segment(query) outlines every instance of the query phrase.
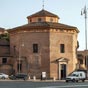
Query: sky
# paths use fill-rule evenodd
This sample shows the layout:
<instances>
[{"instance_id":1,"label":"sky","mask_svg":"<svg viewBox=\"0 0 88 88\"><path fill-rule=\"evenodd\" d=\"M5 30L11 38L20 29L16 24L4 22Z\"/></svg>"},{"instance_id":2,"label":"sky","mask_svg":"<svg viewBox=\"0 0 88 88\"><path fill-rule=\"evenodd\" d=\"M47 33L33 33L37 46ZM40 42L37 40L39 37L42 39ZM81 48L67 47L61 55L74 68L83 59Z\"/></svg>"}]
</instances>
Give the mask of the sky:
<instances>
[{"instance_id":1,"label":"sky","mask_svg":"<svg viewBox=\"0 0 88 88\"><path fill-rule=\"evenodd\" d=\"M80 32L79 32L78 37L79 45L79 49L77 50L85 50L85 19L83 14L81 17L81 11L85 6L85 4L87 8L88 6L88 0L44 0L44 9L57 15L60 17L60 23L66 24L68 25L77 27ZM23 25L28 23L26 17L41 10L42 10L43 6L43 0L0 0L0 27L7 29L12 28ZM87 12L88 14L88 9ZM87 23L88 25L88 22Z\"/></svg>"}]
</instances>

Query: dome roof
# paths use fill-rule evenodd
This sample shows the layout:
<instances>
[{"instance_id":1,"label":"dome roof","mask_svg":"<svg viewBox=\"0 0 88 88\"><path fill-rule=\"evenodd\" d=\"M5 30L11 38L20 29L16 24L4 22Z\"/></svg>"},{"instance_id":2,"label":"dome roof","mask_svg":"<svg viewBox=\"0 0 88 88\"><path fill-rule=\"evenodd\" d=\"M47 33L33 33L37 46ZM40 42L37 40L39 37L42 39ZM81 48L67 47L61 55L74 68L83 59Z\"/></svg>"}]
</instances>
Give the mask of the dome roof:
<instances>
[{"instance_id":1,"label":"dome roof","mask_svg":"<svg viewBox=\"0 0 88 88\"><path fill-rule=\"evenodd\" d=\"M55 17L60 18L58 16L54 14L43 9L43 10L40 11L27 17L27 18L36 17L45 17L46 16L51 17Z\"/></svg>"}]
</instances>

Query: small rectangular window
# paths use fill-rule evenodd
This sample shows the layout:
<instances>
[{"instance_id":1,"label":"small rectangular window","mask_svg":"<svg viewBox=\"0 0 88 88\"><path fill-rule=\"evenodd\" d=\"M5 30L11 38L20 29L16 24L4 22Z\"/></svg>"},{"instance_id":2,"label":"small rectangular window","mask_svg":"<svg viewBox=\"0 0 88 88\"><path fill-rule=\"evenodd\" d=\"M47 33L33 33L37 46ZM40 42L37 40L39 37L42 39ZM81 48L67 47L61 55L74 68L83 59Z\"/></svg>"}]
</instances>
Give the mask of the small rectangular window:
<instances>
[{"instance_id":1,"label":"small rectangular window","mask_svg":"<svg viewBox=\"0 0 88 88\"><path fill-rule=\"evenodd\" d=\"M38 53L38 44L33 44L33 53Z\"/></svg>"},{"instance_id":2,"label":"small rectangular window","mask_svg":"<svg viewBox=\"0 0 88 88\"><path fill-rule=\"evenodd\" d=\"M38 22L41 22L43 20L40 18L38 18Z\"/></svg>"},{"instance_id":3,"label":"small rectangular window","mask_svg":"<svg viewBox=\"0 0 88 88\"><path fill-rule=\"evenodd\" d=\"M50 18L50 22L53 22L53 20L54 19Z\"/></svg>"},{"instance_id":4,"label":"small rectangular window","mask_svg":"<svg viewBox=\"0 0 88 88\"><path fill-rule=\"evenodd\" d=\"M65 52L65 48L64 44L60 44L60 53L64 53Z\"/></svg>"},{"instance_id":5,"label":"small rectangular window","mask_svg":"<svg viewBox=\"0 0 88 88\"><path fill-rule=\"evenodd\" d=\"M7 58L2 58L2 63L5 64L7 63Z\"/></svg>"}]
</instances>

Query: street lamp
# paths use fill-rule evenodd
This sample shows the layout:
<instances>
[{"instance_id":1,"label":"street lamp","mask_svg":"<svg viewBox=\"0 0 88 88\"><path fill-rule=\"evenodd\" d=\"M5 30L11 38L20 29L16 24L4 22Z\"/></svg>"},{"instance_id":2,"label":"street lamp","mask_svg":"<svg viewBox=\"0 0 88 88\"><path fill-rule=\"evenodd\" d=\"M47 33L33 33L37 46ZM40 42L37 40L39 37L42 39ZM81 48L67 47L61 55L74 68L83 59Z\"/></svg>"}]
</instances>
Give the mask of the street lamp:
<instances>
[{"instance_id":1,"label":"street lamp","mask_svg":"<svg viewBox=\"0 0 88 88\"><path fill-rule=\"evenodd\" d=\"M81 14L82 15L84 15L85 21L85 44L86 54L85 58L86 60L86 64L87 74L87 78L88 76L88 63L87 50L87 9L85 4L85 7L82 9Z\"/></svg>"},{"instance_id":2,"label":"street lamp","mask_svg":"<svg viewBox=\"0 0 88 88\"><path fill-rule=\"evenodd\" d=\"M18 68L18 73L22 72L21 71L21 48L25 45L22 43L19 47L19 57Z\"/></svg>"},{"instance_id":3,"label":"street lamp","mask_svg":"<svg viewBox=\"0 0 88 88\"><path fill-rule=\"evenodd\" d=\"M81 11L81 15L84 15L85 21L85 48L87 51L87 10L86 5Z\"/></svg>"}]
</instances>

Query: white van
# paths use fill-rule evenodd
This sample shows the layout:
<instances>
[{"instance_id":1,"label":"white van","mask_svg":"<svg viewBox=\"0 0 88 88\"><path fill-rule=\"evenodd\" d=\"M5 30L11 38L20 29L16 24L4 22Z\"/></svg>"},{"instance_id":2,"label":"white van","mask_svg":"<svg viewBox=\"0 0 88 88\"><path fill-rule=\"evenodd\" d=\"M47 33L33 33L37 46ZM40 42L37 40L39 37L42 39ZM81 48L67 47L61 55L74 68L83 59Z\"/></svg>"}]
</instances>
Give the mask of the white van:
<instances>
[{"instance_id":1,"label":"white van","mask_svg":"<svg viewBox=\"0 0 88 88\"><path fill-rule=\"evenodd\" d=\"M74 71L72 74L66 77L66 82L72 81L73 82L77 82L81 80L83 83L85 81L86 77L86 76L85 72L81 71Z\"/></svg>"}]
</instances>

